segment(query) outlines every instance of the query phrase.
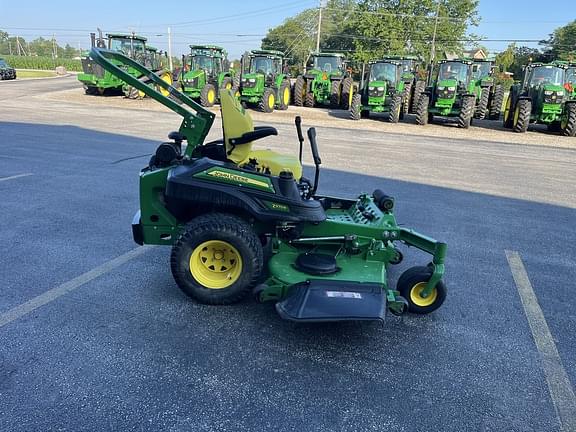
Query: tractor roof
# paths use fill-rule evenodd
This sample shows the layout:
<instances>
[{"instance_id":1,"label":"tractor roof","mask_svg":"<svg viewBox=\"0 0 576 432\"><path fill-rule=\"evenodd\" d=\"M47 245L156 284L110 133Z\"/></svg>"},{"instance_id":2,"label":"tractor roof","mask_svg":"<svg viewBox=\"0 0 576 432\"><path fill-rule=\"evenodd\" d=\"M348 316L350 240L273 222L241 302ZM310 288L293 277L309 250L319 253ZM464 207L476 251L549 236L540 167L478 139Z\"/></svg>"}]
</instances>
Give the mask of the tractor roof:
<instances>
[{"instance_id":1,"label":"tractor roof","mask_svg":"<svg viewBox=\"0 0 576 432\"><path fill-rule=\"evenodd\" d=\"M212 50L215 51L223 52L226 51L222 47L214 45L190 45L191 50L198 49Z\"/></svg>"},{"instance_id":2,"label":"tractor roof","mask_svg":"<svg viewBox=\"0 0 576 432\"><path fill-rule=\"evenodd\" d=\"M313 52L312 51L311 56L335 57L344 58L345 58L345 54L336 52Z\"/></svg>"},{"instance_id":3,"label":"tractor roof","mask_svg":"<svg viewBox=\"0 0 576 432\"><path fill-rule=\"evenodd\" d=\"M108 39L109 38L121 38L139 40L146 42L147 40L148 39L142 36L130 34L125 34L115 33L113 34L107 34Z\"/></svg>"},{"instance_id":4,"label":"tractor roof","mask_svg":"<svg viewBox=\"0 0 576 432\"><path fill-rule=\"evenodd\" d=\"M397 66L401 64L399 60L400 59L384 58L386 59L373 60L368 62L369 65L385 63L389 64L393 64Z\"/></svg>"},{"instance_id":5,"label":"tractor roof","mask_svg":"<svg viewBox=\"0 0 576 432\"><path fill-rule=\"evenodd\" d=\"M438 64L451 63L460 63L470 65L474 64L472 60L464 59L453 59L451 60L445 59L438 61Z\"/></svg>"},{"instance_id":6,"label":"tractor roof","mask_svg":"<svg viewBox=\"0 0 576 432\"><path fill-rule=\"evenodd\" d=\"M527 68L544 67L557 67L565 69L569 68L567 63L559 63L555 62L547 63L537 62L539 63L530 63L524 66Z\"/></svg>"},{"instance_id":7,"label":"tractor roof","mask_svg":"<svg viewBox=\"0 0 576 432\"><path fill-rule=\"evenodd\" d=\"M410 55L397 56L393 55L389 55L384 57L385 60L409 60L420 61L420 59L418 56Z\"/></svg>"},{"instance_id":8,"label":"tractor roof","mask_svg":"<svg viewBox=\"0 0 576 432\"><path fill-rule=\"evenodd\" d=\"M158 51L157 48L150 46L147 45L146 48L147 51L156 52Z\"/></svg>"},{"instance_id":9,"label":"tractor roof","mask_svg":"<svg viewBox=\"0 0 576 432\"><path fill-rule=\"evenodd\" d=\"M493 63L496 61L493 59L481 59L465 58L466 60L470 60L474 63Z\"/></svg>"},{"instance_id":10,"label":"tractor roof","mask_svg":"<svg viewBox=\"0 0 576 432\"><path fill-rule=\"evenodd\" d=\"M250 51L250 56L266 56L271 57L282 58L284 57L284 53L280 51L276 50L254 50Z\"/></svg>"}]
</instances>

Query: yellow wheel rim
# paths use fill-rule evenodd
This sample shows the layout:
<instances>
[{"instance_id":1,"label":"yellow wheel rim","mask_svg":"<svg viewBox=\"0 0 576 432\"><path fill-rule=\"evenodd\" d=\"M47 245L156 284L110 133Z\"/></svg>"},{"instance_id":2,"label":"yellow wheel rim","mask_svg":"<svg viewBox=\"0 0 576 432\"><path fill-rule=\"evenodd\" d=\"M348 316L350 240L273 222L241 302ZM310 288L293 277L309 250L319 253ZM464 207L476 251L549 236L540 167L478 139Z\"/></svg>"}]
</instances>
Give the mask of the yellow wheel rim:
<instances>
[{"instance_id":1,"label":"yellow wheel rim","mask_svg":"<svg viewBox=\"0 0 576 432\"><path fill-rule=\"evenodd\" d=\"M141 99L145 98L146 94L143 92L139 90L138 91L138 97Z\"/></svg>"},{"instance_id":2,"label":"yellow wheel rim","mask_svg":"<svg viewBox=\"0 0 576 432\"><path fill-rule=\"evenodd\" d=\"M232 88L232 85L229 81L225 86L226 89L229 90Z\"/></svg>"},{"instance_id":3,"label":"yellow wheel rim","mask_svg":"<svg viewBox=\"0 0 576 432\"><path fill-rule=\"evenodd\" d=\"M211 289L221 289L229 287L239 279L242 271L242 260L240 255L236 248L224 241L216 240L211 240L198 245L193 251L190 257L190 271L195 280L205 287Z\"/></svg>"},{"instance_id":4,"label":"yellow wheel rim","mask_svg":"<svg viewBox=\"0 0 576 432\"><path fill-rule=\"evenodd\" d=\"M173 83L171 74L167 72L161 75L161 79L165 82L170 85ZM168 91L162 87L159 86L159 90L163 96L168 97L169 95L169 91Z\"/></svg>"},{"instance_id":5,"label":"yellow wheel rim","mask_svg":"<svg viewBox=\"0 0 576 432\"><path fill-rule=\"evenodd\" d=\"M268 98L268 105L270 109L273 109L275 105L275 98L273 94L270 94Z\"/></svg>"},{"instance_id":6,"label":"yellow wheel rim","mask_svg":"<svg viewBox=\"0 0 576 432\"><path fill-rule=\"evenodd\" d=\"M350 89L348 100L348 106L350 107L352 104L353 95L353 91L351 90Z\"/></svg>"},{"instance_id":7,"label":"yellow wheel rim","mask_svg":"<svg viewBox=\"0 0 576 432\"><path fill-rule=\"evenodd\" d=\"M520 110L519 109L519 104L517 104L517 105L514 112L513 125L515 126L518 122Z\"/></svg>"},{"instance_id":8,"label":"yellow wheel rim","mask_svg":"<svg viewBox=\"0 0 576 432\"><path fill-rule=\"evenodd\" d=\"M437 297L437 291L435 287L427 297L422 297L422 293L426 286L427 282L420 282L414 285L410 291L410 301L417 306L422 307L426 307L432 305L436 301Z\"/></svg>"},{"instance_id":9,"label":"yellow wheel rim","mask_svg":"<svg viewBox=\"0 0 576 432\"><path fill-rule=\"evenodd\" d=\"M510 108L511 104L511 99L509 96L506 102L504 114L504 119L507 121L509 117Z\"/></svg>"},{"instance_id":10,"label":"yellow wheel rim","mask_svg":"<svg viewBox=\"0 0 576 432\"><path fill-rule=\"evenodd\" d=\"M215 101L215 91L212 89L210 89L207 95L207 99L210 104L213 104Z\"/></svg>"},{"instance_id":11,"label":"yellow wheel rim","mask_svg":"<svg viewBox=\"0 0 576 432\"><path fill-rule=\"evenodd\" d=\"M284 104L284 105L288 105L290 101L290 90L287 86L284 90L283 98Z\"/></svg>"}]
</instances>

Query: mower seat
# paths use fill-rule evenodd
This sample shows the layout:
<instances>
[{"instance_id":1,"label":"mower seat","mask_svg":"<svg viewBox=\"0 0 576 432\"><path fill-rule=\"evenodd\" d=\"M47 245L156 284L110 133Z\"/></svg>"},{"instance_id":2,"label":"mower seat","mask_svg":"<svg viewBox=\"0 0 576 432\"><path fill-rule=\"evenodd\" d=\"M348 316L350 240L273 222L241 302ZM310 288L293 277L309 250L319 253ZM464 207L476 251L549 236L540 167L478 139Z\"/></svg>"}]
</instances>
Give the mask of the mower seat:
<instances>
[{"instance_id":1,"label":"mower seat","mask_svg":"<svg viewBox=\"0 0 576 432\"><path fill-rule=\"evenodd\" d=\"M278 177L282 171L290 171L298 182L302 176L302 165L296 157L280 154L270 150L260 150L252 151L252 144L255 140L272 135L277 135L276 129L269 127L260 127L254 128L252 118L243 108L230 90L222 90L220 95L223 132L227 159L235 163L240 167L249 164L255 167L257 171L270 174Z\"/></svg>"}]
</instances>

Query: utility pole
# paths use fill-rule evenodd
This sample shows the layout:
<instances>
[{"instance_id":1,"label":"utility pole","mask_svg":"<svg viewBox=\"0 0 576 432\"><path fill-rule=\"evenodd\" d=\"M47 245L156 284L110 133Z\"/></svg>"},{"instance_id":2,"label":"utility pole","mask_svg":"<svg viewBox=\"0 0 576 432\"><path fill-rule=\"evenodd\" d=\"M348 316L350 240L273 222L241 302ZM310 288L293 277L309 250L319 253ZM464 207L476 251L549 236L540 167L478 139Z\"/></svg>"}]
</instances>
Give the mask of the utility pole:
<instances>
[{"instance_id":1,"label":"utility pole","mask_svg":"<svg viewBox=\"0 0 576 432\"><path fill-rule=\"evenodd\" d=\"M52 52L53 59L56 59L57 57L57 52L55 39L55 35L53 33L52 42L52 48L53 54Z\"/></svg>"},{"instance_id":2,"label":"utility pole","mask_svg":"<svg viewBox=\"0 0 576 432\"><path fill-rule=\"evenodd\" d=\"M169 64L169 68L171 72L173 69L172 49L172 40L171 27L168 27L168 50Z\"/></svg>"},{"instance_id":3,"label":"utility pole","mask_svg":"<svg viewBox=\"0 0 576 432\"><path fill-rule=\"evenodd\" d=\"M16 55L20 56L21 54L19 38L18 34L16 37L17 51L18 54Z\"/></svg>"},{"instance_id":4,"label":"utility pole","mask_svg":"<svg viewBox=\"0 0 576 432\"><path fill-rule=\"evenodd\" d=\"M436 50L435 43L438 21L440 6L440 0L438 0L437 8L436 11L434 27L431 45L431 49L430 62L432 64L435 58L435 48Z\"/></svg>"},{"instance_id":5,"label":"utility pole","mask_svg":"<svg viewBox=\"0 0 576 432\"><path fill-rule=\"evenodd\" d=\"M9 37L8 39L9 47L9 52L11 56L13 54L12 49L11 41Z\"/></svg>"},{"instance_id":6,"label":"utility pole","mask_svg":"<svg viewBox=\"0 0 576 432\"><path fill-rule=\"evenodd\" d=\"M322 0L319 0L319 10L318 23L317 34L316 47L316 51L319 52L320 50L320 38L321 32L322 12Z\"/></svg>"}]
</instances>

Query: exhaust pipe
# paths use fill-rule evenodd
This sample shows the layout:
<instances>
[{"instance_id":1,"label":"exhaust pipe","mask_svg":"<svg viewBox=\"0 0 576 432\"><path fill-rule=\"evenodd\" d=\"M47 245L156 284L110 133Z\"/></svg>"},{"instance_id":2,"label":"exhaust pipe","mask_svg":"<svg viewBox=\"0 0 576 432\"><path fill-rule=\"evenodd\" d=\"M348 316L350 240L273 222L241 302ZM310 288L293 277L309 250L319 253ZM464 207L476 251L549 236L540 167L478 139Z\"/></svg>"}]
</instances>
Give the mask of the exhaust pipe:
<instances>
[{"instance_id":1,"label":"exhaust pipe","mask_svg":"<svg viewBox=\"0 0 576 432\"><path fill-rule=\"evenodd\" d=\"M91 44L91 48L94 48L96 45L96 34L93 32L91 32L90 35Z\"/></svg>"}]
</instances>

